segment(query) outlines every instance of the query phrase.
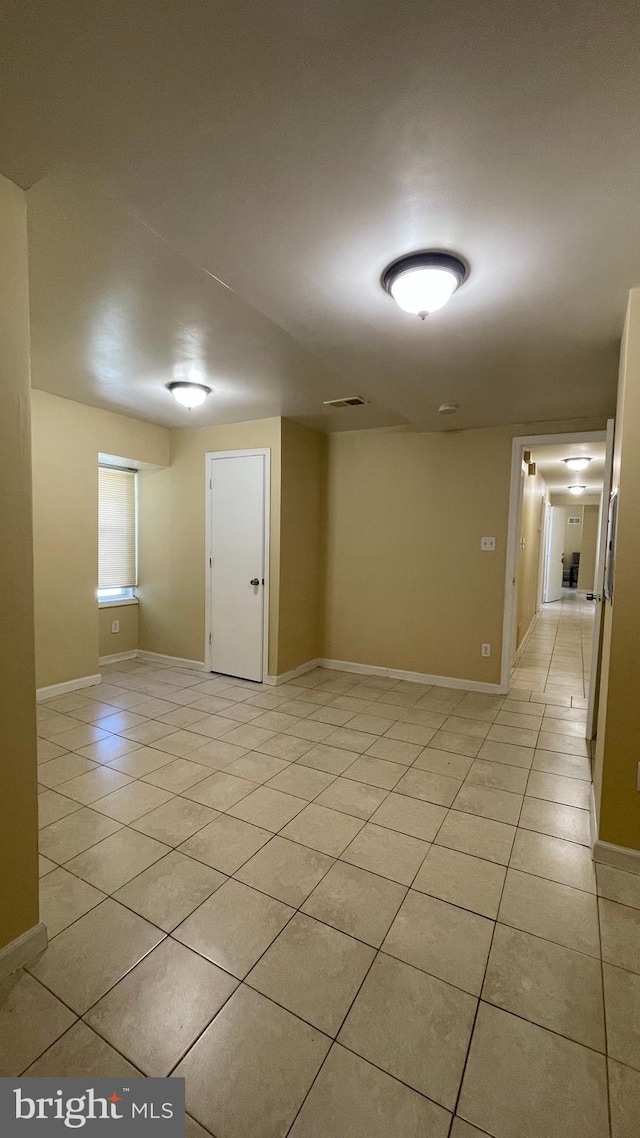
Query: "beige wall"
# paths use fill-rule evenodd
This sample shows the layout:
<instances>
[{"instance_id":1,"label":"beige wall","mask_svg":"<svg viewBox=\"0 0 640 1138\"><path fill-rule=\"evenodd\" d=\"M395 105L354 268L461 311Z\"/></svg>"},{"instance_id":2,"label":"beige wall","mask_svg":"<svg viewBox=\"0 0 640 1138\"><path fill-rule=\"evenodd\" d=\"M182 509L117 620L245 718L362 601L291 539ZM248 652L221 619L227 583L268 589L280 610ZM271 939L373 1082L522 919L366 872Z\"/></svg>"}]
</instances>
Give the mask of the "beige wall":
<instances>
[{"instance_id":1,"label":"beige wall","mask_svg":"<svg viewBox=\"0 0 640 1138\"><path fill-rule=\"evenodd\" d=\"M280 599L277 673L281 674L321 655L324 548L326 468L327 437L283 418L282 423L282 460L280 559Z\"/></svg>"},{"instance_id":2,"label":"beige wall","mask_svg":"<svg viewBox=\"0 0 640 1138\"><path fill-rule=\"evenodd\" d=\"M26 214L23 192L0 176L0 385L2 392L2 413L0 417L0 466L2 490L0 497L0 531L4 537L0 566L0 601L2 608L2 651L0 655L0 949L38 923L37 809L33 600L32 533L29 380L29 329Z\"/></svg>"},{"instance_id":3,"label":"beige wall","mask_svg":"<svg viewBox=\"0 0 640 1138\"><path fill-rule=\"evenodd\" d=\"M504 564L511 443L509 431L472 431L429 434L403 430L337 433L329 438L325 639L323 656L332 659L489 682L499 681ZM480 552L480 536L496 536L497 553ZM482 641L492 643L492 657L484 660L479 653Z\"/></svg>"},{"instance_id":4,"label":"beige wall","mask_svg":"<svg viewBox=\"0 0 640 1138\"><path fill-rule=\"evenodd\" d=\"M427 433L398 429L337 434L329 436L324 657L490 683L499 682L512 437L519 435L603 429L603 420L536 423L503 428ZM496 536L496 553L481 553L480 537ZM481 643L491 643L491 659L481 658Z\"/></svg>"},{"instance_id":5,"label":"beige wall","mask_svg":"<svg viewBox=\"0 0 640 1138\"><path fill-rule=\"evenodd\" d=\"M548 496L548 490L543 478L538 473L534 476L523 474L521 515L516 580L517 612L517 625L516 648L522 643L540 606L540 577L544 519L544 504Z\"/></svg>"},{"instance_id":6,"label":"beige wall","mask_svg":"<svg viewBox=\"0 0 640 1138\"><path fill-rule=\"evenodd\" d=\"M127 605L99 607L98 619L99 629L99 636L98 653L100 658L116 654L132 651L138 648L138 611L139 607L136 603ZM112 632L112 625L114 621L119 622L119 630L116 634Z\"/></svg>"},{"instance_id":7,"label":"beige wall","mask_svg":"<svg viewBox=\"0 0 640 1138\"><path fill-rule=\"evenodd\" d=\"M577 505L582 508L586 505L594 505L599 506L601 494L590 494L584 495L578 498L572 495L552 492L550 500L552 505L570 508L577 513L575 509Z\"/></svg>"},{"instance_id":8,"label":"beige wall","mask_svg":"<svg viewBox=\"0 0 640 1138\"><path fill-rule=\"evenodd\" d=\"M97 473L99 452L154 464L166 464L169 459L169 431L145 422L100 410L36 390L32 394L36 672L38 688L98 673L99 616L96 601L97 575Z\"/></svg>"},{"instance_id":9,"label":"beige wall","mask_svg":"<svg viewBox=\"0 0 640 1138\"><path fill-rule=\"evenodd\" d=\"M581 550L578 583L579 590L591 592L594 588L597 539L598 533L599 505L586 505L583 510L583 516Z\"/></svg>"},{"instance_id":10,"label":"beige wall","mask_svg":"<svg viewBox=\"0 0 640 1138\"><path fill-rule=\"evenodd\" d=\"M114 415L39 392L33 392L37 664L39 687L97 672L99 656L135 648L135 630L127 624L117 641L110 631L109 609L100 616L95 603L97 552L97 456L99 451L153 464L157 469L141 471L139 482L139 648L181 658L204 659L205 524L205 455L212 451L269 447L271 452L271 520L269 672L277 675L318 656L488 682L499 680L511 441L514 434L600 428L600 421L427 434L405 429L356 432L325 437L285 420L274 419L197 429L166 430L122 416ZM478 545L483 534L497 537L497 553L484 555ZM491 659L481 658L480 644L492 643Z\"/></svg>"},{"instance_id":11,"label":"beige wall","mask_svg":"<svg viewBox=\"0 0 640 1138\"><path fill-rule=\"evenodd\" d=\"M622 350L616 420L612 488L618 492L618 513L615 549L615 573L613 603L605 605L600 697L594 778L600 840L640 851L640 795L636 788L637 766L640 755L640 731L637 708L640 673L638 646L640 642L640 605L638 601L640 554L640 288L630 293Z\"/></svg>"},{"instance_id":12,"label":"beige wall","mask_svg":"<svg viewBox=\"0 0 640 1138\"><path fill-rule=\"evenodd\" d=\"M208 452L269 447L271 451L270 639L269 648L269 668L272 673L278 666L278 621L280 574L280 419L273 418L246 423L171 431L171 464L168 470L142 473L139 479L139 544L140 604L139 621L140 649L202 662L204 653L205 569L205 456Z\"/></svg>"}]
</instances>

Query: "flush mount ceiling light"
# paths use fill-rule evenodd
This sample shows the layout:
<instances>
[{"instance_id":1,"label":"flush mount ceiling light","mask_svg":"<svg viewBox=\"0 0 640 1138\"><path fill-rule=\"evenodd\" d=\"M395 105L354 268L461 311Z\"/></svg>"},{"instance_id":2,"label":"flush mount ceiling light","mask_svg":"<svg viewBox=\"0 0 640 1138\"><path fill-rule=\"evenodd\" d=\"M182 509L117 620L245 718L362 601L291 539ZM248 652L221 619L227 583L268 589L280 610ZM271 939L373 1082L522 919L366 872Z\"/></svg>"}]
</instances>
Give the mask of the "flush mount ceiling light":
<instances>
[{"instance_id":1,"label":"flush mount ceiling light","mask_svg":"<svg viewBox=\"0 0 640 1138\"><path fill-rule=\"evenodd\" d=\"M211 392L211 388L203 384L184 381L175 381L167 384L167 388L172 394L178 403L190 410L202 404Z\"/></svg>"},{"instance_id":2,"label":"flush mount ceiling light","mask_svg":"<svg viewBox=\"0 0 640 1138\"><path fill-rule=\"evenodd\" d=\"M568 488L570 493L576 496L582 495L585 492L586 486L582 485L570 485Z\"/></svg>"},{"instance_id":3,"label":"flush mount ceiling light","mask_svg":"<svg viewBox=\"0 0 640 1138\"><path fill-rule=\"evenodd\" d=\"M431 313L443 307L466 278L467 270L462 260L455 255L438 252L424 251L400 258L387 267L382 277L382 285L404 311L418 316L423 320Z\"/></svg>"},{"instance_id":4,"label":"flush mount ceiling light","mask_svg":"<svg viewBox=\"0 0 640 1138\"><path fill-rule=\"evenodd\" d=\"M563 460L569 469L574 471L578 471L586 469L592 460L591 458L577 457L569 458Z\"/></svg>"},{"instance_id":5,"label":"flush mount ceiling light","mask_svg":"<svg viewBox=\"0 0 640 1138\"><path fill-rule=\"evenodd\" d=\"M446 414L446 415L455 413L459 408L459 404L455 402L442 402L438 407L438 413L441 414Z\"/></svg>"}]
</instances>

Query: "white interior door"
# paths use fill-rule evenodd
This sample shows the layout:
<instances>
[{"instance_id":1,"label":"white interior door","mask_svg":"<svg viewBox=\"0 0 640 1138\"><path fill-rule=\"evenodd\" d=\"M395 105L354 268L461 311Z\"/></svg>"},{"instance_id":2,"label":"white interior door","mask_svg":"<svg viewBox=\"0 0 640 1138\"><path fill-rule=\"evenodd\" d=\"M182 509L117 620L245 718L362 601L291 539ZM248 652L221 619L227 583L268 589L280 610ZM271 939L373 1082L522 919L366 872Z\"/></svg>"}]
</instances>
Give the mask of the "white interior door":
<instances>
[{"instance_id":1,"label":"white interior door","mask_svg":"<svg viewBox=\"0 0 640 1138\"><path fill-rule=\"evenodd\" d=\"M257 681L263 681L265 637L266 522L268 480L268 452L226 452L210 455L209 478L209 583L210 593L207 655L209 670L236 677Z\"/></svg>"},{"instance_id":2,"label":"white interior door","mask_svg":"<svg viewBox=\"0 0 640 1138\"><path fill-rule=\"evenodd\" d=\"M603 486L599 516L594 584L595 609L591 663L591 677L589 687L586 736L589 740L594 737L595 731L599 691L598 675L602 628L604 613L604 583L608 522L608 514L611 486L614 434L614 420L608 420L607 427Z\"/></svg>"},{"instance_id":3,"label":"white interior door","mask_svg":"<svg viewBox=\"0 0 640 1138\"><path fill-rule=\"evenodd\" d=\"M566 507L550 507L550 513L547 538L544 599L545 603L560 600L562 596L563 558L566 522Z\"/></svg>"}]
</instances>

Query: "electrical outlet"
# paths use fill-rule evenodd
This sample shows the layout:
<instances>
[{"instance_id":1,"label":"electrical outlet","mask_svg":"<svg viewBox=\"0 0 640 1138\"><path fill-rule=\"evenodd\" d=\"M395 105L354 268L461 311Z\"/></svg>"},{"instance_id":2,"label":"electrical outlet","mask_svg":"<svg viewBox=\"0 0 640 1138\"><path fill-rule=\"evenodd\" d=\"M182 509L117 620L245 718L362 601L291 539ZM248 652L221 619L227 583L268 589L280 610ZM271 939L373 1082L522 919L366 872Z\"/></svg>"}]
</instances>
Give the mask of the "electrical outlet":
<instances>
[{"instance_id":1,"label":"electrical outlet","mask_svg":"<svg viewBox=\"0 0 640 1138\"><path fill-rule=\"evenodd\" d=\"M489 536L482 536L481 539L481 551L495 551L496 547L496 541L495 537Z\"/></svg>"},{"instance_id":2,"label":"electrical outlet","mask_svg":"<svg viewBox=\"0 0 640 1138\"><path fill-rule=\"evenodd\" d=\"M111 626L111 630L112 634L114 634L119 633L120 629L120 625L119 620L114 620Z\"/></svg>"},{"instance_id":3,"label":"electrical outlet","mask_svg":"<svg viewBox=\"0 0 640 1138\"><path fill-rule=\"evenodd\" d=\"M483 643L481 646L481 653L482 657L491 657L491 645L488 643Z\"/></svg>"}]
</instances>

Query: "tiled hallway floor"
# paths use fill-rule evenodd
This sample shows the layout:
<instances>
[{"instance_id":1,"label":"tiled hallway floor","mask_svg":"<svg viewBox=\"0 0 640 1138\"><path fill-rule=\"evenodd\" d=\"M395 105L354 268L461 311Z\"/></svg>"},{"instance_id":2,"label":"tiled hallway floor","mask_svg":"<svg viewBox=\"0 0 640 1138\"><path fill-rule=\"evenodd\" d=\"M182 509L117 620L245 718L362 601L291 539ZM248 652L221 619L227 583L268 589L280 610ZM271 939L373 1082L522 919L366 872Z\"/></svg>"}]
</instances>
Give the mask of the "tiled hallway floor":
<instances>
[{"instance_id":1,"label":"tiled hallway floor","mask_svg":"<svg viewBox=\"0 0 640 1138\"><path fill-rule=\"evenodd\" d=\"M319 669L277 689L132 661L107 668L103 684L39 704L42 912L51 940L45 954L0 989L0 1074L186 1075L189 1138L448 1138L607 1138L637 1138L640 1113L640 877L600 867L597 884L589 849L589 763L584 735L584 696L514 687L509 699Z\"/></svg>"},{"instance_id":2,"label":"tiled hallway floor","mask_svg":"<svg viewBox=\"0 0 640 1138\"><path fill-rule=\"evenodd\" d=\"M513 685L526 689L535 689L549 693L587 696L590 676L593 626L595 604L576 590L563 587L561 600L543 605L537 621L513 672Z\"/></svg>"}]
</instances>

